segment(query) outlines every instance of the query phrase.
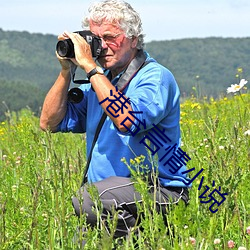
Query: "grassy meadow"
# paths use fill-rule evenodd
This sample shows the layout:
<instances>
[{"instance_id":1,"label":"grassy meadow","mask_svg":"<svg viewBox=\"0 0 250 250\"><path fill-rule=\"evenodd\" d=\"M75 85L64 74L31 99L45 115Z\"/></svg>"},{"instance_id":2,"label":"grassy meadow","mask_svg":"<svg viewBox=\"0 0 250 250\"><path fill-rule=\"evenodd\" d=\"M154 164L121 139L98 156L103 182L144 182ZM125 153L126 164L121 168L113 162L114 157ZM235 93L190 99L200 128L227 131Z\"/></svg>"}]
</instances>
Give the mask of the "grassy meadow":
<instances>
[{"instance_id":1,"label":"grassy meadow","mask_svg":"<svg viewBox=\"0 0 250 250\"><path fill-rule=\"evenodd\" d=\"M112 234L107 234L100 221L98 230L89 228L86 234L87 243L85 249L136 249L151 249L156 250L185 249L245 249L250 249L250 115L250 94L230 94L218 100L203 98L190 98L181 104L182 149L192 158L188 163L188 169L195 168L195 172L190 172L190 178L202 168L205 170L194 181L190 193L190 204L186 207L181 204L171 208L167 217L169 225L164 225L162 215L157 214L154 209L154 203L147 195L145 183L141 182L137 189L143 194L144 201L138 208L144 215L141 222L141 231L136 235L133 230L126 240L120 240L120 244L112 239L116 221L112 222L107 220ZM40 131L38 118L34 116L30 110L26 109L18 113L6 113L6 120L0 124L0 249L12 250L29 249L81 249L76 238L82 238L81 234L77 234L76 227L85 225L84 215L79 221L74 215L71 198L79 188L82 180L82 175L86 161L84 135L76 134L51 134ZM214 201L207 203L200 203L210 198L202 199L198 198L205 190L206 185L210 188L205 196L221 186L221 193L227 193L225 201L220 206L214 205L213 209L219 208L217 212L213 213L209 210ZM138 157L127 164L142 164L142 158ZM202 175L204 178L202 190L198 190L199 185ZM96 212L100 211L101 207L96 197ZM217 192L213 196L218 202L222 199ZM135 176L138 180L141 176Z\"/></svg>"}]
</instances>

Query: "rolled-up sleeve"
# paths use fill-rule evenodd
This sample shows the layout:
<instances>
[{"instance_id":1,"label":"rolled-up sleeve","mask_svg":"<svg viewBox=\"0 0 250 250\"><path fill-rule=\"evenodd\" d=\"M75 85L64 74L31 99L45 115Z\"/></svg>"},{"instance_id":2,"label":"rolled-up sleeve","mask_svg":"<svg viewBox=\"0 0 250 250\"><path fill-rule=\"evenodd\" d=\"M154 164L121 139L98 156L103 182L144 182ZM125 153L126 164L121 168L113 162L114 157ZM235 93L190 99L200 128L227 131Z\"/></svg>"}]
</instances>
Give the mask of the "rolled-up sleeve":
<instances>
[{"instance_id":1,"label":"rolled-up sleeve","mask_svg":"<svg viewBox=\"0 0 250 250\"><path fill-rule=\"evenodd\" d=\"M86 125L87 105L88 93L87 91L83 89L83 92L84 96L81 102L77 103L67 102L67 110L64 118L58 126L57 128L57 132L65 132L82 133L86 132Z\"/></svg>"}]
</instances>

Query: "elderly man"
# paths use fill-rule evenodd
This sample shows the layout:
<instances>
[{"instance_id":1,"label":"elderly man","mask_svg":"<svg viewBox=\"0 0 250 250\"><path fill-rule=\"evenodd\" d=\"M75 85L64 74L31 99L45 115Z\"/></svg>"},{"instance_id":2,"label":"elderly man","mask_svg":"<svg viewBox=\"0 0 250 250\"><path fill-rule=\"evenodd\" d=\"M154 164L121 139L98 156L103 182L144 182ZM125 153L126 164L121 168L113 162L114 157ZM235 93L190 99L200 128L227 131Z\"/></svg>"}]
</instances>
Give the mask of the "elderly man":
<instances>
[{"instance_id":1,"label":"elderly man","mask_svg":"<svg viewBox=\"0 0 250 250\"><path fill-rule=\"evenodd\" d=\"M167 163L171 156L180 146L180 119L179 90L176 82L170 71L158 63L145 52L144 47L141 20L138 14L128 3L116 0L106 0L92 5L89 10L89 14L83 21L84 28L89 30L101 40L101 53L97 59L98 63L94 60L89 43L78 33L65 32L58 40L70 39L74 45L75 58L64 58L57 55L61 68L58 78L45 98L40 121L40 125L43 130L82 133L86 132L87 138L87 155L89 159L86 180L97 188L103 207L101 219L105 220L109 214L111 220L113 211L119 211L117 227L114 237L119 237L128 234L130 229L135 226L137 219L137 213L136 202L141 202L141 196L135 189L130 170L120 159L125 159L128 163L137 156L144 155L146 160L142 163L147 167L141 169L146 177L152 172L157 173L156 198L157 208L161 211L166 212L166 206L171 203L176 203L182 200L186 203L188 202L188 189L185 183L187 180L186 175L182 173L186 170L185 164L175 168ZM78 198L73 198L73 205L78 216L85 213L88 224L95 226L97 221L96 215L93 210L94 203L91 199L84 182L79 193L83 199L82 204ZM75 66L86 72L90 84L80 85L83 95L83 99L79 103L71 102L68 98L68 92L72 76L71 71ZM153 166L149 156L149 151L153 156L158 155L158 163ZM149 191L153 199L154 186L150 178L148 178ZM94 137L98 128L99 136ZM103 120L101 126L99 120Z\"/></svg>"}]
</instances>

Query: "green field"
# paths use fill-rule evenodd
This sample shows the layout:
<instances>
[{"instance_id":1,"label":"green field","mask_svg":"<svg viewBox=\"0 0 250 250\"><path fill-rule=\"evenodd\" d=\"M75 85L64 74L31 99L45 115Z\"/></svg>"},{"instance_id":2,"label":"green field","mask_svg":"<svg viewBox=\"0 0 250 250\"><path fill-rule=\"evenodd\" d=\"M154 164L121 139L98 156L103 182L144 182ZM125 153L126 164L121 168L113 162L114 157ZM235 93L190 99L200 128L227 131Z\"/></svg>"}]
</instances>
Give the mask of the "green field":
<instances>
[{"instance_id":1,"label":"green field","mask_svg":"<svg viewBox=\"0 0 250 250\"><path fill-rule=\"evenodd\" d=\"M235 94L218 100L190 98L181 104L181 124L183 145L180 147L192 158L188 163L188 169L195 168L195 172L190 172L190 178L202 168L205 170L196 178L190 191L190 204L186 207L181 205L171 208L167 217L169 225L165 226L162 221L162 216L157 214L154 209L154 204L147 195L146 188L142 183L138 188L145 200L139 208L144 215L141 224L142 229L137 236L132 232L127 239L121 242L116 249L151 249L155 250L184 249L228 249L228 241L234 241L234 250L241 246L250 249L250 236L246 230L250 225L250 94ZM66 134L55 134L45 133L39 130L39 119L33 115L31 111L27 109L17 113L6 113L6 120L0 124L0 249L52 249L81 249L73 239L76 232L76 227L85 224L84 216L79 222L75 216L71 203L71 198L79 188L85 164L85 142L84 135ZM107 234L99 221L100 229L89 229L86 235L87 239L86 249L111 249L115 246L116 242L112 240L112 233L116 223L108 221L111 231L111 235ZM209 188L207 195L221 186L221 193L227 193L225 201L219 206L214 205L214 209L218 208L218 212L212 213L209 209L213 202L207 203L201 203L199 196L204 192L206 184ZM130 164L141 164L141 157L131 160ZM203 189L197 191L202 176L204 176ZM222 199L217 192L214 197L218 200ZM100 208L97 198L96 205ZM135 174L135 178L141 178Z\"/></svg>"}]
</instances>

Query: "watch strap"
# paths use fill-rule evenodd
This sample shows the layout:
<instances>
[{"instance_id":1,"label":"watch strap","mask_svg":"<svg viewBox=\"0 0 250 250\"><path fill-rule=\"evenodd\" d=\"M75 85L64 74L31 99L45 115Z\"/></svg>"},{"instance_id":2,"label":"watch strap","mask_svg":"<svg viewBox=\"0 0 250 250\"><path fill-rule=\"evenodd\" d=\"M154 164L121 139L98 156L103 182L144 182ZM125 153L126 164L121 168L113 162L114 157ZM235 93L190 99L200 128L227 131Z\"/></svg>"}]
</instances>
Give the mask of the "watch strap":
<instances>
[{"instance_id":1,"label":"watch strap","mask_svg":"<svg viewBox=\"0 0 250 250\"><path fill-rule=\"evenodd\" d=\"M90 80L91 77L96 74L102 74L103 76L104 72L102 72L98 71L97 67L93 69L88 73L87 74L87 78Z\"/></svg>"},{"instance_id":2,"label":"watch strap","mask_svg":"<svg viewBox=\"0 0 250 250\"><path fill-rule=\"evenodd\" d=\"M92 69L88 74L87 72L87 78L90 79L93 75L97 74L97 69L96 68Z\"/></svg>"}]
</instances>

